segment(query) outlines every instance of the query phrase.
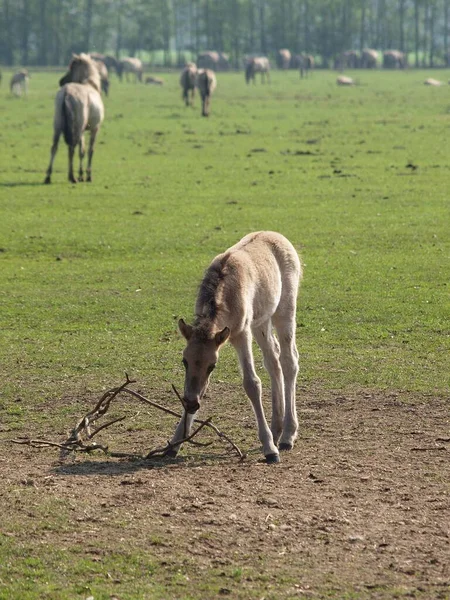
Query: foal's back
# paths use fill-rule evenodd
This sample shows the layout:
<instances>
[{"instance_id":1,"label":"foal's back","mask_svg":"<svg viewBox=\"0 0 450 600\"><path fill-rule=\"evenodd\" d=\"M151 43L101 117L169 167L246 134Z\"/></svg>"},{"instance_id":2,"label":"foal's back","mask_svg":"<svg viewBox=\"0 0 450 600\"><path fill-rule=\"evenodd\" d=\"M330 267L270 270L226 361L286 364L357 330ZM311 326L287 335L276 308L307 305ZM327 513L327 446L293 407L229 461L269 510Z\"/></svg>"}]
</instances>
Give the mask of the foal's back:
<instances>
[{"instance_id":1,"label":"foal's back","mask_svg":"<svg viewBox=\"0 0 450 600\"><path fill-rule=\"evenodd\" d=\"M283 312L295 312L297 292L302 270L298 255L292 244L281 234L269 231L250 233L229 249L215 258L205 274L197 301L196 314L201 315L205 313L206 295L201 293L202 287L211 288L208 284L215 282L214 303L217 308L217 326L230 326L232 338L250 324L254 327L272 317L280 308Z\"/></svg>"}]
</instances>

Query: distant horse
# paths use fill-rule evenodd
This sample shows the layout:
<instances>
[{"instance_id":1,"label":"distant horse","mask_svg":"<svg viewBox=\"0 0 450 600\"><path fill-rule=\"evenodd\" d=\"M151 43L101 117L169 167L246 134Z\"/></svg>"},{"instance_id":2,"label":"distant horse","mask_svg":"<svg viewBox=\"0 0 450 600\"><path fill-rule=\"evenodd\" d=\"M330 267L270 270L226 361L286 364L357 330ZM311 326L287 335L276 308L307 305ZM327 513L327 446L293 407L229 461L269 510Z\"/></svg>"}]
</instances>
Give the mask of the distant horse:
<instances>
[{"instance_id":1,"label":"distant horse","mask_svg":"<svg viewBox=\"0 0 450 600\"><path fill-rule=\"evenodd\" d=\"M192 105L194 100L196 80L197 68L194 62L188 62L185 67L181 73L180 78L180 84L183 90L182 97L185 102L186 106Z\"/></svg>"},{"instance_id":2,"label":"distant horse","mask_svg":"<svg viewBox=\"0 0 450 600\"><path fill-rule=\"evenodd\" d=\"M341 75L342 76L338 76L336 81L337 85L342 86L351 86L355 85L355 83L353 79L349 77Z\"/></svg>"},{"instance_id":3,"label":"distant horse","mask_svg":"<svg viewBox=\"0 0 450 600\"><path fill-rule=\"evenodd\" d=\"M278 232L262 231L247 235L242 240L214 259L206 271L200 286L195 307L196 318L193 325L186 324L182 318L177 324L187 343L183 356L183 364L186 370L183 397L184 413L171 441L172 449L170 455L175 456L181 447L176 443L188 436L202 399L208 386L210 375L216 365L221 347L228 339L236 351L243 374L243 386L252 404L257 421L259 437L267 463L279 462L279 450L291 450L297 436L298 424L295 401L295 389L298 370L298 352L296 346L296 302L302 267L296 251L290 242ZM262 350L265 367L270 375L272 398L272 420L270 430L263 411L261 382L255 370L252 347L253 336ZM277 333L278 341L273 332L273 326Z\"/></svg>"},{"instance_id":4,"label":"distant horse","mask_svg":"<svg viewBox=\"0 0 450 600\"><path fill-rule=\"evenodd\" d=\"M357 69L360 65L360 57L357 51L353 50L349 50L341 53L335 58L335 62L334 66L336 70L353 69Z\"/></svg>"},{"instance_id":5,"label":"distant horse","mask_svg":"<svg viewBox=\"0 0 450 600\"><path fill-rule=\"evenodd\" d=\"M209 116L210 108L210 99L212 94L216 88L217 84L215 73L211 70L207 69L201 69L197 71L196 80L196 87L198 88L202 101L202 116Z\"/></svg>"},{"instance_id":6,"label":"distant horse","mask_svg":"<svg viewBox=\"0 0 450 600\"><path fill-rule=\"evenodd\" d=\"M160 78L152 76L147 76L145 80L145 84L152 85L163 85L165 81Z\"/></svg>"},{"instance_id":7,"label":"distant horse","mask_svg":"<svg viewBox=\"0 0 450 600\"><path fill-rule=\"evenodd\" d=\"M285 70L290 68L292 57L291 52L287 49L280 49L277 51L276 58L276 62L279 69L283 69Z\"/></svg>"},{"instance_id":8,"label":"distant horse","mask_svg":"<svg viewBox=\"0 0 450 600\"><path fill-rule=\"evenodd\" d=\"M361 57L361 68L374 69L377 67L378 56L378 52L373 49L366 48L362 50Z\"/></svg>"},{"instance_id":9,"label":"distant horse","mask_svg":"<svg viewBox=\"0 0 450 600\"><path fill-rule=\"evenodd\" d=\"M129 73L134 74L135 78L134 79L135 82L139 81L140 82L142 81L143 69L142 61L139 59L131 57L122 59L119 63L119 76L122 81L123 73L125 73L125 77L126 81L129 81L128 75Z\"/></svg>"},{"instance_id":10,"label":"distant horse","mask_svg":"<svg viewBox=\"0 0 450 600\"><path fill-rule=\"evenodd\" d=\"M13 75L10 82L10 91L16 96L20 96L23 94L26 96L28 92L28 88L29 74L27 69L22 69Z\"/></svg>"},{"instance_id":11,"label":"distant horse","mask_svg":"<svg viewBox=\"0 0 450 600\"><path fill-rule=\"evenodd\" d=\"M386 50L383 54L383 67L389 69L403 69L407 67L407 56L405 53L398 50Z\"/></svg>"},{"instance_id":12,"label":"distant horse","mask_svg":"<svg viewBox=\"0 0 450 600\"><path fill-rule=\"evenodd\" d=\"M443 85L443 82L439 80L437 80L433 78L429 78L424 81L424 85L432 86L435 87L439 87Z\"/></svg>"},{"instance_id":13,"label":"distant horse","mask_svg":"<svg viewBox=\"0 0 450 600\"><path fill-rule=\"evenodd\" d=\"M301 54L296 56L297 62L300 73L300 78L308 77L309 72L314 68L314 56L307 54Z\"/></svg>"},{"instance_id":14,"label":"distant horse","mask_svg":"<svg viewBox=\"0 0 450 600\"><path fill-rule=\"evenodd\" d=\"M100 75L101 81L101 88L107 97L108 96L110 83L109 82L109 77L108 70L106 66L103 61L95 61L95 65Z\"/></svg>"},{"instance_id":15,"label":"distant horse","mask_svg":"<svg viewBox=\"0 0 450 600\"><path fill-rule=\"evenodd\" d=\"M119 64L117 60L113 56L109 55L105 55L100 53L92 52L88 55L95 61L104 63L108 71L115 70L119 76Z\"/></svg>"},{"instance_id":16,"label":"distant horse","mask_svg":"<svg viewBox=\"0 0 450 600\"><path fill-rule=\"evenodd\" d=\"M270 84L270 63L267 57L253 57L248 60L245 71L245 76L247 84L252 80L255 84L255 77L256 73L261 73L261 82L264 83L266 78Z\"/></svg>"},{"instance_id":17,"label":"distant horse","mask_svg":"<svg viewBox=\"0 0 450 600\"><path fill-rule=\"evenodd\" d=\"M94 62L86 54L74 55L69 65L69 71L59 82L62 87L58 92L55 100L54 133L50 162L46 176L45 183L50 184L54 159L56 154L61 133L63 133L69 152L69 166L68 179L73 183L77 182L74 176L73 165L74 152L77 145L79 146L80 165L79 170L79 181L83 181L83 159L85 154L84 133L88 128L90 132L90 139L87 170L87 182L92 180L91 171L92 161L96 136L104 117L104 108L101 96L101 84L100 75Z\"/></svg>"}]
</instances>

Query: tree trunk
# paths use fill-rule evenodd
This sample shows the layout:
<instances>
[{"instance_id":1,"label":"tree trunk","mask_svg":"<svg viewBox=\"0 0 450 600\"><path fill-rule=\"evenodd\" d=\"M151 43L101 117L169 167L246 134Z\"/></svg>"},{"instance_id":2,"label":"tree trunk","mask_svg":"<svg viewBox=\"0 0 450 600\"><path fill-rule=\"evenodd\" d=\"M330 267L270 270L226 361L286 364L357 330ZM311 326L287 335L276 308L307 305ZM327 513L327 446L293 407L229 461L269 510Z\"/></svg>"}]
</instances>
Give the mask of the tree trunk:
<instances>
[{"instance_id":1,"label":"tree trunk","mask_svg":"<svg viewBox=\"0 0 450 600\"><path fill-rule=\"evenodd\" d=\"M117 8L117 26L115 55L117 60L120 60L120 54L122 47L122 14L123 0L119 0Z\"/></svg>"},{"instance_id":2,"label":"tree trunk","mask_svg":"<svg viewBox=\"0 0 450 600\"><path fill-rule=\"evenodd\" d=\"M29 0L23 0L22 4L21 27L22 28L21 35L21 61L22 65L27 65L29 62L29 44L30 22L30 9Z\"/></svg>"},{"instance_id":3,"label":"tree trunk","mask_svg":"<svg viewBox=\"0 0 450 600\"><path fill-rule=\"evenodd\" d=\"M39 24L40 24L38 51L38 64L42 66L47 65L47 46L48 34L47 30L48 26L47 21L47 0L40 0L39 6L40 14Z\"/></svg>"},{"instance_id":4,"label":"tree trunk","mask_svg":"<svg viewBox=\"0 0 450 600\"><path fill-rule=\"evenodd\" d=\"M262 55L266 55L267 51L266 40L265 15L265 0L260 0L259 16L260 22L260 48Z\"/></svg>"},{"instance_id":5,"label":"tree trunk","mask_svg":"<svg viewBox=\"0 0 450 600\"><path fill-rule=\"evenodd\" d=\"M399 0L399 48L401 52L405 52L404 28L405 12L405 0Z\"/></svg>"},{"instance_id":6,"label":"tree trunk","mask_svg":"<svg viewBox=\"0 0 450 600\"><path fill-rule=\"evenodd\" d=\"M2 27L4 39L2 46L4 50L3 55L5 63L9 66L13 65L13 31L11 11L10 0L3 0L3 11Z\"/></svg>"},{"instance_id":7,"label":"tree trunk","mask_svg":"<svg viewBox=\"0 0 450 600\"><path fill-rule=\"evenodd\" d=\"M88 52L91 50L90 46L91 42L92 26L92 18L93 14L94 0L86 0L85 15L86 15L85 30L85 36L84 41L85 51Z\"/></svg>"},{"instance_id":8,"label":"tree trunk","mask_svg":"<svg viewBox=\"0 0 450 600\"><path fill-rule=\"evenodd\" d=\"M414 37L415 57L415 67L418 68L419 66L419 0L414 0L414 13L415 33Z\"/></svg>"},{"instance_id":9,"label":"tree trunk","mask_svg":"<svg viewBox=\"0 0 450 600\"><path fill-rule=\"evenodd\" d=\"M364 50L365 44L365 31L366 9L366 0L362 0L361 12L360 31L360 41L359 45L360 47L360 51Z\"/></svg>"},{"instance_id":10,"label":"tree trunk","mask_svg":"<svg viewBox=\"0 0 450 600\"><path fill-rule=\"evenodd\" d=\"M450 64L449 49L449 10L449 0L444 0L444 44L445 64L447 68Z\"/></svg>"},{"instance_id":11,"label":"tree trunk","mask_svg":"<svg viewBox=\"0 0 450 600\"><path fill-rule=\"evenodd\" d=\"M432 69L434 66L435 42L434 34L435 32L435 21L436 5L433 1L430 6L429 25L429 36L430 40L429 47L429 65Z\"/></svg>"}]
</instances>

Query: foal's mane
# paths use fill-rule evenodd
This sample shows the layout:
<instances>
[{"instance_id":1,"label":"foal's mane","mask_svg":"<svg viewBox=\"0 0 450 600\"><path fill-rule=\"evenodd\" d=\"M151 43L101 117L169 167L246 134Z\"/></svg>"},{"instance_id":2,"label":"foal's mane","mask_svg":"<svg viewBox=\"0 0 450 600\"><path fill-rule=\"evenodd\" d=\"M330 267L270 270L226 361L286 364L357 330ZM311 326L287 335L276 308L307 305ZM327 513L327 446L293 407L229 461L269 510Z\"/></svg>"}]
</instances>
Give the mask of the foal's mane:
<instances>
[{"instance_id":1,"label":"foal's mane","mask_svg":"<svg viewBox=\"0 0 450 600\"><path fill-rule=\"evenodd\" d=\"M226 254L215 260L208 268L200 285L197 300L197 306L204 308L202 314L196 314L195 327L201 328L201 323L205 321L213 321L216 317L220 307L217 298L219 285L223 282L226 276L224 269L230 254Z\"/></svg>"}]
</instances>

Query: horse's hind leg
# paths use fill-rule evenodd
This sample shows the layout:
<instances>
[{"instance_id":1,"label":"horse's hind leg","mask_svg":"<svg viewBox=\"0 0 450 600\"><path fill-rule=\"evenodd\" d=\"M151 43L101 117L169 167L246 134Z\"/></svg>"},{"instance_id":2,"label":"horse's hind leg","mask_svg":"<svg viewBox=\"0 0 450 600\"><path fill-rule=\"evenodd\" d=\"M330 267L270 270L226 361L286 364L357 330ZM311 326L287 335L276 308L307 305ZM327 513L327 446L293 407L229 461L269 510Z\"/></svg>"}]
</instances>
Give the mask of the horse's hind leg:
<instances>
[{"instance_id":1,"label":"horse's hind leg","mask_svg":"<svg viewBox=\"0 0 450 600\"><path fill-rule=\"evenodd\" d=\"M44 183L46 184L50 184L51 182L51 177L54 159L56 155L59 141L60 133L60 132L56 133L56 131L53 138L53 143L51 149L51 154L50 163L46 173L46 177Z\"/></svg>"},{"instance_id":2,"label":"horse's hind leg","mask_svg":"<svg viewBox=\"0 0 450 600\"><path fill-rule=\"evenodd\" d=\"M280 362L280 348L277 338L273 335L271 319L261 326L253 329L253 333L256 340L263 353L264 365L269 374L271 381L272 411L271 429L274 442L277 445L282 433L285 408L283 374Z\"/></svg>"},{"instance_id":3,"label":"horse's hind leg","mask_svg":"<svg viewBox=\"0 0 450 600\"><path fill-rule=\"evenodd\" d=\"M98 128L96 128L91 131L89 146L88 154L87 177L87 181L90 182L92 181L92 175L91 171L92 165L92 160L93 156L96 137L98 132Z\"/></svg>"},{"instance_id":4,"label":"horse's hind leg","mask_svg":"<svg viewBox=\"0 0 450 600\"><path fill-rule=\"evenodd\" d=\"M74 171L73 166L75 150L75 146L69 145L68 148L68 158L69 164L68 177L69 181L73 183L77 183L77 180L74 175Z\"/></svg>"},{"instance_id":5,"label":"horse's hind leg","mask_svg":"<svg viewBox=\"0 0 450 600\"><path fill-rule=\"evenodd\" d=\"M84 179L83 165L83 161L85 154L85 144L84 135L82 135L80 139L79 148L79 159L80 163L79 168L79 176L78 181L82 182Z\"/></svg>"}]
</instances>

